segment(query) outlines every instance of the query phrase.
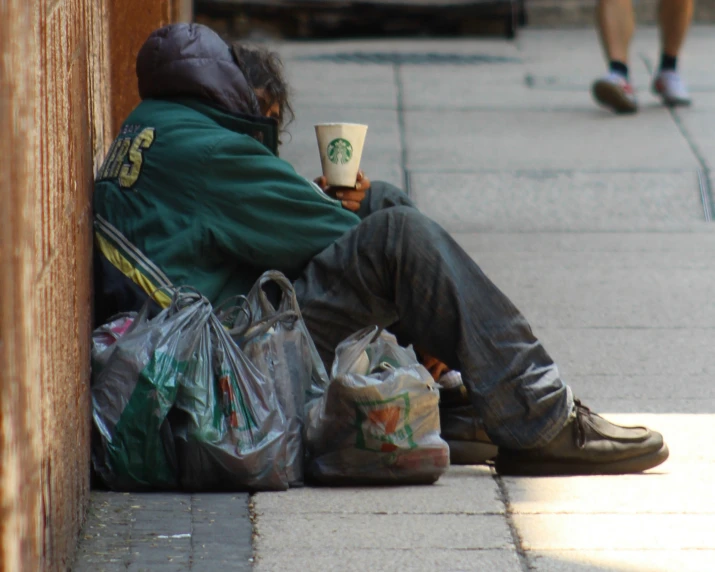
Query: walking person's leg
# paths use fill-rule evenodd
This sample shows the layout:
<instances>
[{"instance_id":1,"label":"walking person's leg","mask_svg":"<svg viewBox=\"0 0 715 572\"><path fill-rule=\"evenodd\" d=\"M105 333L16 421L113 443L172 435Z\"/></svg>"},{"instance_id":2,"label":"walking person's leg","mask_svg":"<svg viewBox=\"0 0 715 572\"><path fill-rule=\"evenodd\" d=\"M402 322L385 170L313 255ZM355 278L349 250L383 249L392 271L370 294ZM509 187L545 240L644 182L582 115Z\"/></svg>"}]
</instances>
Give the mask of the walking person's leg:
<instances>
[{"instance_id":1,"label":"walking person's leg","mask_svg":"<svg viewBox=\"0 0 715 572\"><path fill-rule=\"evenodd\" d=\"M556 365L532 332L526 320L444 229L411 206L397 206L377 211L312 260L295 286L306 323L326 364L330 364L337 343L364 326L377 325L388 328L398 322L403 335L450 366L460 371L489 436L501 448L497 466L502 472L557 473L561 474L640 471L658 464L668 456L661 436L645 429L624 429L613 425L574 404L571 392L561 379Z\"/></svg>"},{"instance_id":2,"label":"walking person's leg","mask_svg":"<svg viewBox=\"0 0 715 572\"><path fill-rule=\"evenodd\" d=\"M661 43L661 56L659 68L653 82L653 91L662 98L664 104L671 106L680 105L689 105L691 100L686 86L677 70L677 60L686 37L692 18L694 5L693 0L661 0L659 10L659 20Z\"/></svg>"},{"instance_id":3,"label":"walking person's leg","mask_svg":"<svg viewBox=\"0 0 715 572\"><path fill-rule=\"evenodd\" d=\"M596 11L596 22L601 42L609 67L608 74L595 82L592 87L593 96L598 103L617 113L631 113L637 111L637 103L632 85L629 79L629 71L628 67L630 43L635 29L635 18L632 4L632 0L599 0Z\"/></svg>"},{"instance_id":4,"label":"walking person's leg","mask_svg":"<svg viewBox=\"0 0 715 572\"><path fill-rule=\"evenodd\" d=\"M604 52L609 63L614 62L628 65L630 44L635 30L635 18L632 0L599 0L596 11L597 27Z\"/></svg>"}]
</instances>

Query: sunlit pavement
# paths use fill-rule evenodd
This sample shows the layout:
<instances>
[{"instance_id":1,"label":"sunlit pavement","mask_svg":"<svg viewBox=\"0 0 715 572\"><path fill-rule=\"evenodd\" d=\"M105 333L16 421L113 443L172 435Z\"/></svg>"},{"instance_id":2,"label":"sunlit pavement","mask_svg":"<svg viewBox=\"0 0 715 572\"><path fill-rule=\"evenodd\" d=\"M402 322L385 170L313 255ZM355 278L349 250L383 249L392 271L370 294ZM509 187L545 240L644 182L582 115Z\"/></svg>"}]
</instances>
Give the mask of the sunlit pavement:
<instances>
[{"instance_id":1,"label":"sunlit pavement","mask_svg":"<svg viewBox=\"0 0 715 572\"><path fill-rule=\"evenodd\" d=\"M715 83L711 54L715 52L715 28L694 28L681 61L695 101L691 109L668 112L648 91L652 66L659 54L655 29L638 29L630 63L642 110L637 116L617 117L594 106L589 95L590 82L603 72L600 50L593 31L554 32L526 30L515 43L491 40L300 43L278 45L296 90L296 121L282 155L311 179L320 171L312 124L327 121L354 121L370 125L362 164L369 177L406 185L422 210L443 224L526 315L578 395L595 410L624 423L645 424L663 432L672 451L668 462L644 475L565 478L498 478L485 467L455 467L433 487L381 489L305 489L255 496L257 570L372 570L707 571L715 567L715 450L710 442L715 432L715 240L709 172L715 162Z\"/></svg>"}]
</instances>

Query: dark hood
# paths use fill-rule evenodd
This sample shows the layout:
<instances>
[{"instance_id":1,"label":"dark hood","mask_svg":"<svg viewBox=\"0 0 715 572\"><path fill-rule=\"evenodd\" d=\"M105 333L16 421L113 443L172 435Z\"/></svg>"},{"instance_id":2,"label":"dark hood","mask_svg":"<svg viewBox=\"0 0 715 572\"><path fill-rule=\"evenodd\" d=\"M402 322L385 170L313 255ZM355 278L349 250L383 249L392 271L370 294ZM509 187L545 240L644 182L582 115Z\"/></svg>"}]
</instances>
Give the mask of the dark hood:
<instances>
[{"instance_id":1,"label":"dark hood","mask_svg":"<svg viewBox=\"0 0 715 572\"><path fill-rule=\"evenodd\" d=\"M260 108L253 92L233 57L229 46L212 30L203 24L170 24L151 33L139 52L136 67L139 93L142 99L195 98L233 113L261 116Z\"/></svg>"}]
</instances>

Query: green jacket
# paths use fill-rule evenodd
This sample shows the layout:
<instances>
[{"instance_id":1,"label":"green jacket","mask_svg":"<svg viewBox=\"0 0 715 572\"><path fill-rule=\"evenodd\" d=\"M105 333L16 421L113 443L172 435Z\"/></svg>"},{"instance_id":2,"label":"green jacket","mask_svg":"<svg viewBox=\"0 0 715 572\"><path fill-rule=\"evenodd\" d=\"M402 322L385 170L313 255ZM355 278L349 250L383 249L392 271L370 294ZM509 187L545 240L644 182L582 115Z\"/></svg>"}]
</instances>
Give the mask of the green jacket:
<instances>
[{"instance_id":1,"label":"green jacket","mask_svg":"<svg viewBox=\"0 0 715 572\"><path fill-rule=\"evenodd\" d=\"M105 267L108 261L122 276L165 307L171 294L154 291L161 287L194 286L215 304L231 296L246 293L261 273L275 268L294 280L309 261L357 223L359 219L298 174L290 164L276 156L276 127L272 121L223 111L193 99L146 99L129 115L96 177L94 201L96 246ZM97 296L109 296L118 286L100 275ZM112 312L130 310L120 304L111 305Z\"/></svg>"}]
</instances>

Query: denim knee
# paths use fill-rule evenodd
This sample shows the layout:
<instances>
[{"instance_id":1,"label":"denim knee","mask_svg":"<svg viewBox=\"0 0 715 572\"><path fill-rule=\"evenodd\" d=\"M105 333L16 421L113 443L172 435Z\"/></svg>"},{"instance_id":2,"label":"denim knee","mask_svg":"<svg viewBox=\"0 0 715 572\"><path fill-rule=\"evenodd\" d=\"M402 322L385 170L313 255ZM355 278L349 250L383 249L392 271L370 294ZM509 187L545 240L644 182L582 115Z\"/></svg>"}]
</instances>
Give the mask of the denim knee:
<instances>
[{"instance_id":1,"label":"denim knee","mask_svg":"<svg viewBox=\"0 0 715 572\"><path fill-rule=\"evenodd\" d=\"M385 211L395 222L397 227L402 229L402 232L412 235L417 234L422 236L431 235L442 229L438 224L415 208L407 205L396 206Z\"/></svg>"}]
</instances>

